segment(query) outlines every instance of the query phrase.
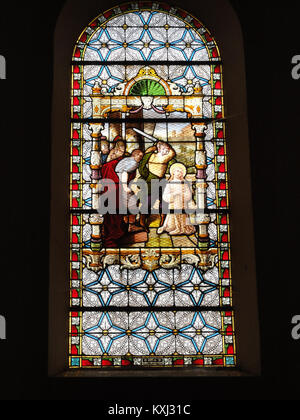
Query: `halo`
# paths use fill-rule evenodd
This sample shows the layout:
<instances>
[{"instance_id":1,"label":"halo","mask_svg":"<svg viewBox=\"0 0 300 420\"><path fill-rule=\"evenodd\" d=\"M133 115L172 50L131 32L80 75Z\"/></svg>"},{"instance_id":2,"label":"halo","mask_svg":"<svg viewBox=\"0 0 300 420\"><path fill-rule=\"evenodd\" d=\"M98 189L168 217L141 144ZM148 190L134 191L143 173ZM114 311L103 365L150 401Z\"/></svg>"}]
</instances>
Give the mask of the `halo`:
<instances>
[{"instance_id":1,"label":"halo","mask_svg":"<svg viewBox=\"0 0 300 420\"><path fill-rule=\"evenodd\" d=\"M179 163L173 163L175 164L171 165L170 169L170 173L173 177L175 169L180 169L183 173L183 177L187 176L186 175L186 171L187 172L186 168L183 164Z\"/></svg>"}]
</instances>

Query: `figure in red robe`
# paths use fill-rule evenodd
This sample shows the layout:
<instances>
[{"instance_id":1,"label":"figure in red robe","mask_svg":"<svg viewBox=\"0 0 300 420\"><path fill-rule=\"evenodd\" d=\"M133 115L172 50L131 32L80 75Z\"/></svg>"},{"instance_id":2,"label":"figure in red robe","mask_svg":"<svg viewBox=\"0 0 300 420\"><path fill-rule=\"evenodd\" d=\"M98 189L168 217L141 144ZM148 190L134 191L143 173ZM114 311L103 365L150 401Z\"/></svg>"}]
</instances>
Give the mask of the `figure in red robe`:
<instances>
[{"instance_id":1,"label":"figure in red robe","mask_svg":"<svg viewBox=\"0 0 300 420\"><path fill-rule=\"evenodd\" d=\"M136 177L136 171L143 156L143 152L139 150L136 150L132 152L131 156L124 158L120 157L104 164L101 171L102 179L112 180L115 186L114 188L106 187L104 192L108 192L108 194L115 194L116 212L117 214L111 214L107 213L104 215L103 230L103 244L105 248L117 248L121 245L121 241L128 231L128 225L125 223L123 214L119 214L120 206L120 188L124 188L125 194L130 192L128 190L128 184ZM127 185L121 183L119 179L126 179Z\"/></svg>"}]
</instances>

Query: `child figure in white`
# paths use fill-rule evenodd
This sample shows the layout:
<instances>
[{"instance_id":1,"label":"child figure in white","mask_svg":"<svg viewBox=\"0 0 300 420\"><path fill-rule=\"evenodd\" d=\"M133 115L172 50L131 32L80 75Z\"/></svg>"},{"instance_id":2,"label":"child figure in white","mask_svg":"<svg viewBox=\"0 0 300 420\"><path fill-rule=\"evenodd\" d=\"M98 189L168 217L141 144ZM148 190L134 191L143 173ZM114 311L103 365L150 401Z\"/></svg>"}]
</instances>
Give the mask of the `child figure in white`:
<instances>
[{"instance_id":1,"label":"child figure in white","mask_svg":"<svg viewBox=\"0 0 300 420\"><path fill-rule=\"evenodd\" d=\"M157 231L158 235L166 231L170 235L193 235L196 231L195 227L190 222L189 215L184 213L184 209L190 207L195 204L192 199L192 193L189 185L185 182L186 170L185 166L179 163L175 163L170 168L170 177L163 194L163 200L169 203L169 210L182 210L181 214L177 213L173 214L167 214L163 224Z\"/></svg>"}]
</instances>

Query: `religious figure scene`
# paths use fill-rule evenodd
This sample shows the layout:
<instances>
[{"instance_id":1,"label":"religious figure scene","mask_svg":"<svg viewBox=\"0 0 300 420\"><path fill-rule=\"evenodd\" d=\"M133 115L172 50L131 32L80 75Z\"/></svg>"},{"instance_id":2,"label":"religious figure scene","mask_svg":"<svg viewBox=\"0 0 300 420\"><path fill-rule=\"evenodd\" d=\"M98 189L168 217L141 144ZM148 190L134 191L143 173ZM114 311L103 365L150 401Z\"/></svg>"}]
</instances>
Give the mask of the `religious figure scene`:
<instances>
[{"instance_id":1,"label":"religious figure scene","mask_svg":"<svg viewBox=\"0 0 300 420\"><path fill-rule=\"evenodd\" d=\"M225 115L223 93L222 62L216 42L203 24L186 12L163 3L125 3L100 15L82 32L74 49L72 64L71 114L70 239L71 304L70 367L143 366L151 367L188 365L233 367L236 363L232 301L230 238Z\"/></svg>"},{"instance_id":2,"label":"religious figure scene","mask_svg":"<svg viewBox=\"0 0 300 420\"><path fill-rule=\"evenodd\" d=\"M116 197L117 210L119 210L119 187L121 184L128 201L128 215L111 214L107 213L103 215L104 219L101 232L104 248L117 248L129 245L136 247L164 247L168 248L179 247L197 247L197 243L195 223L196 211L196 175L194 141L194 133L189 123L169 123L163 122L134 124L140 128L131 127L127 128L127 123L110 123L106 124L101 134L103 138L100 142L101 158L101 177L98 181L98 191L101 186L101 179L111 179L115 184L118 190L113 192ZM88 153L83 166L83 180L87 183L91 181L92 170ZM83 200L87 209L92 203L92 189L84 188ZM214 204L213 187L214 179L210 179L211 195L207 197L207 206L211 208ZM143 180L147 188L147 196L141 196L138 191L138 180ZM135 215L130 214L130 203L140 200L139 207L139 214ZM84 146L84 150L91 150L91 138L87 126L85 133L88 139ZM165 181L160 190L152 190L156 184L152 180ZM213 160L213 142L207 142L207 148ZM167 214L174 210L183 214ZM132 188L128 189L131 182ZM101 200L101 192L98 199Z\"/></svg>"}]
</instances>

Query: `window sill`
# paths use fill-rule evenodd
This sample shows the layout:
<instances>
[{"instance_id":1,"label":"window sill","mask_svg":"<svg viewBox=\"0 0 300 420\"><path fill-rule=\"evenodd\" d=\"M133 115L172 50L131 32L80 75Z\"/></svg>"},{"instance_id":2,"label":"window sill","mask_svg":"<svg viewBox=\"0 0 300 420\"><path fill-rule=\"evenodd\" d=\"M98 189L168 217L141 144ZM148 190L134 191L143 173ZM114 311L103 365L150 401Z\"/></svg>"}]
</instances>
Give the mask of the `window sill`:
<instances>
[{"instance_id":1,"label":"window sill","mask_svg":"<svg viewBox=\"0 0 300 420\"><path fill-rule=\"evenodd\" d=\"M143 369L120 369L116 368L112 369L70 369L54 376L56 377L67 378L112 378L114 377L119 378L134 377L153 378L158 377L162 378L177 377L208 377L206 378L215 377L221 378L234 377L254 377L255 375L238 369L222 368L217 369L213 368L199 368L201 369L177 368L167 369L161 368L153 369L155 368Z\"/></svg>"}]
</instances>

